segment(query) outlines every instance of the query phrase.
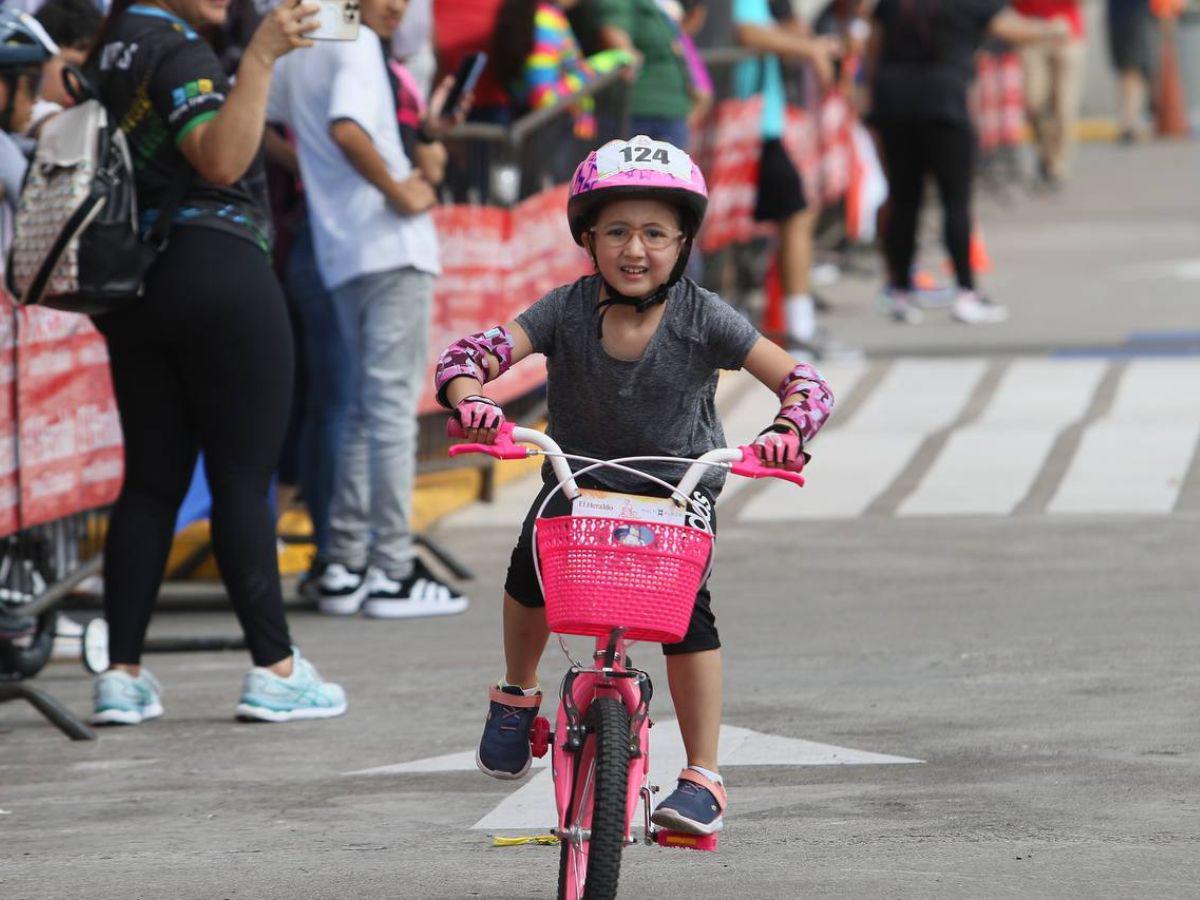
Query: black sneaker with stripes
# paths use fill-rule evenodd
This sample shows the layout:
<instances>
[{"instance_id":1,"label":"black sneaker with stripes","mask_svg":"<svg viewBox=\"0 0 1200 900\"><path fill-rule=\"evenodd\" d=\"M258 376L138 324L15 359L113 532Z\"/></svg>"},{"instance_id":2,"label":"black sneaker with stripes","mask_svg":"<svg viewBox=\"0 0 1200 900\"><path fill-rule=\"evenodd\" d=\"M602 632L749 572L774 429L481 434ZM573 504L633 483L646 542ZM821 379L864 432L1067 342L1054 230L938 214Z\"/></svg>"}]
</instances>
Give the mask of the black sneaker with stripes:
<instances>
[{"instance_id":1,"label":"black sneaker with stripes","mask_svg":"<svg viewBox=\"0 0 1200 900\"><path fill-rule=\"evenodd\" d=\"M414 558L412 572L404 579L396 579L377 569L370 577L369 591L362 608L366 616L377 618L410 618L449 615L465 612L469 605L469 599L436 577L419 558Z\"/></svg>"}]
</instances>

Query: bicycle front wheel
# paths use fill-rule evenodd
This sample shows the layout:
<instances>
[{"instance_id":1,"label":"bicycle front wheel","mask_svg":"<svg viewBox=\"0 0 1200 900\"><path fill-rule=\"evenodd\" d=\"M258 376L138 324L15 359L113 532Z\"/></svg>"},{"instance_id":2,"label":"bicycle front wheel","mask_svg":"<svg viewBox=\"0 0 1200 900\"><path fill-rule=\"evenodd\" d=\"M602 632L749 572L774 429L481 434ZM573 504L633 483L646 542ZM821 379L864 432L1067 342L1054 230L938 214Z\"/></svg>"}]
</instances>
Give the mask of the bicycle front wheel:
<instances>
[{"instance_id":1,"label":"bicycle front wheel","mask_svg":"<svg viewBox=\"0 0 1200 900\"><path fill-rule=\"evenodd\" d=\"M561 847L558 900L616 900L621 859L627 832L627 787L629 756L630 716L623 703L613 698L599 698L589 707L585 721L590 731L580 755L569 822L579 836L587 831L587 838L563 836Z\"/></svg>"}]
</instances>

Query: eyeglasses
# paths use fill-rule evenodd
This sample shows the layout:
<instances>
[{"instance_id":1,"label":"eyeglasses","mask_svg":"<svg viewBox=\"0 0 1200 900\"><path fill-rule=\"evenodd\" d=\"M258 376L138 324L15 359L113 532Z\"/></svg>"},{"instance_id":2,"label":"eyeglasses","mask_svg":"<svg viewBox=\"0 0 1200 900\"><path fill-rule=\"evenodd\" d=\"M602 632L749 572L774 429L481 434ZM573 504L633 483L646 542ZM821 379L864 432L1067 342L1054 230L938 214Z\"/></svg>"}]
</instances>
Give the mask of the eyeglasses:
<instances>
[{"instance_id":1,"label":"eyeglasses","mask_svg":"<svg viewBox=\"0 0 1200 900\"><path fill-rule=\"evenodd\" d=\"M626 246L635 234L640 238L643 246L649 250L658 251L667 249L685 234L680 231L672 232L654 224L639 228L618 224L614 224L603 228L592 228L593 239L600 245L610 250L618 250Z\"/></svg>"}]
</instances>

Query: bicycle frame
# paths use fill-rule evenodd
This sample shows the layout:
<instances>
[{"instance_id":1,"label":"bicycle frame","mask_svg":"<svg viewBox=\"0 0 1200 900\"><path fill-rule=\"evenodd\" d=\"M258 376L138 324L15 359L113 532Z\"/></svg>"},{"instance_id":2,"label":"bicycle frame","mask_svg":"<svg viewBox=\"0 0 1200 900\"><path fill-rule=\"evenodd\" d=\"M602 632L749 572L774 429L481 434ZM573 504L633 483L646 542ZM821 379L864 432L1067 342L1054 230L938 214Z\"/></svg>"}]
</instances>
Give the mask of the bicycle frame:
<instances>
[{"instance_id":1,"label":"bicycle frame","mask_svg":"<svg viewBox=\"0 0 1200 900\"><path fill-rule=\"evenodd\" d=\"M626 646L619 628L608 639L597 638L593 666L582 668L573 664L563 678L552 752L552 768L555 785L558 825L555 832L568 847L567 879L574 882L568 897L581 896L586 879L594 784L590 780L596 744L588 741L584 721L592 702L603 697L610 697L622 703L630 715L629 744L629 766L626 784L625 844L635 843L632 833L638 803L644 801L647 842L651 842L649 764L649 705L654 691L648 673L627 666Z\"/></svg>"}]
</instances>

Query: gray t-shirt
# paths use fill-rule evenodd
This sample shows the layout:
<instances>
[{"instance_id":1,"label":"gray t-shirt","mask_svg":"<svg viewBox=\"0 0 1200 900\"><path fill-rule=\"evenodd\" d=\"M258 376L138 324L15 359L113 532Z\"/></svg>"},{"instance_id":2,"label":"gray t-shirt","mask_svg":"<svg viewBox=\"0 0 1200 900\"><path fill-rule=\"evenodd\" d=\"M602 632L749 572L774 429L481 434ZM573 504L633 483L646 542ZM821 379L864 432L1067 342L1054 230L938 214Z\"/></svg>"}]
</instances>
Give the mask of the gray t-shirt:
<instances>
[{"instance_id":1,"label":"gray t-shirt","mask_svg":"<svg viewBox=\"0 0 1200 900\"><path fill-rule=\"evenodd\" d=\"M759 336L757 330L718 296L684 278L671 289L660 324L639 361L622 361L609 356L597 334L599 276L593 275L553 290L516 318L537 351L547 356L549 433L565 452L605 459L648 454L694 458L727 443L714 405L719 369L739 369ZM630 474L607 469L590 473L613 490L637 493L652 485ZM685 472L684 464L642 463L638 467L674 485ZM700 482L716 496L724 484L725 470L713 469ZM576 471L584 465L572 462Z\"/></svg>"}]
</instances>

